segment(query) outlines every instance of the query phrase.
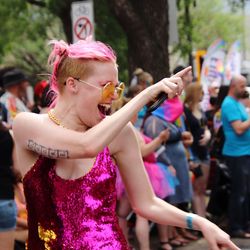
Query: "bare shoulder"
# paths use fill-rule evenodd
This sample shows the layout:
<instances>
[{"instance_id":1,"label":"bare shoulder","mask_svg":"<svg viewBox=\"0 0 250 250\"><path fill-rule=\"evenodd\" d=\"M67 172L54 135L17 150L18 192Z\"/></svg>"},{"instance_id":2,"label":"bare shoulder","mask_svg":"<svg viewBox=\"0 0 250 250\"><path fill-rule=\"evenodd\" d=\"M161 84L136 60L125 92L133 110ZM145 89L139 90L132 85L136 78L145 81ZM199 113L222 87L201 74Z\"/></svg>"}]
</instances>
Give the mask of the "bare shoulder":
<instances>
[{"instance_id":1,"label":"bare shoulder","mask_svg":"<svg viewBox=\"0 0 250 250\"><path fill-rule=\"evenodd\" d=\"M14 120L13 127L14 129L18 129L18 127L24 125L24 123L30 122L32 123L41 121L48 115L44 114L37 114L29 112L21 112L16 116Z\"/></svg>"},{"instance_id":2,"label":"bare shoulder","mask_svg":"<svg viewBox=\"0 0 250 250\"><path fill-rule=\"evenodd\" d=\"M48 115L44 114L42 115L29 112L20 112L15 118L13 124L13 131L15 139L20 140L24 134L25 135L27 133L32 134L32 131L40 125L46 119L44 118Z\"/></svg>"},{"instance_id":3,"label":"bare shoulder","mask_svg":"<svg viewBox=\"0 0 250 250\"><path fill-rule=\"evenodd\" d=\"M111 143L110 142L109 148L111 155L114 155L120 151L122 151L125 147L129 147L129 142L135 138L136 138L136 133L134 127L131 122L129 122L114 139Z\"/></svg>"},{"instance_id":4,"label":"bare shoulder","mask_svg":"<svg viewBox=\"0 0 250 250\"><path fill-rule=\"evenodd\" d=\"M27 149L27 138L28 138L32 139L36 130L41 126L46 117L46 115L40 115L28 112L22 112L17 115L14 120L13 127L14 138L16 151L18 162L18 166L17 166L23 175L27 172L34 163L38 157L38 155L31 151Z\"/></svg>"}]
</instances>

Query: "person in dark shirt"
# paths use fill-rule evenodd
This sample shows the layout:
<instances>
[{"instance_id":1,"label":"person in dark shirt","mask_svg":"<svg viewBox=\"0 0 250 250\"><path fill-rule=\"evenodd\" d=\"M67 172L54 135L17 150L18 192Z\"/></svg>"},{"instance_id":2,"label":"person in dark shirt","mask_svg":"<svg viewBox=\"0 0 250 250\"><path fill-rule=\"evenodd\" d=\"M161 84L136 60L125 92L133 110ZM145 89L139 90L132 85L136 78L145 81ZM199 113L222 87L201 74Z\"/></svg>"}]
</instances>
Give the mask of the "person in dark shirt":
<instances>
[{"instance_id":1,"label":"person in dark shirt","mask_svg":"<svg viewBox=\"0 0 250 250\"><path fill-rule=\"evenodd\" d=\"M17 176L12 168L13 162L12 157L13 153L14 143L11 135L9 130L5 126L4 120L0 119L0 156L1 154L0 161L0 249L6 249L4 250L14 249L14 231L16 226L16 222L17 210L14 198L14 187L17 182ZM4 117L3 112L3 106L1 106L0 113L0 117L2 118ZM19 181L22 178L18 177Z\"/></svg>"},{"instance_id":2,"label":"person in dark shirt","mask_svg":"<svg viewBox=\"0 0 250 250\"><path fill-rule=\"evenodd\" d=\"M201 84L194 83L189 85L186 89L186 95L184 103L185 105L184 110L186 119L186 125L192 134L194 139L194 141L191 147L191 152L192 154L190 159L196 166L196 170L200 168L200 172L199 177L197 174L193 183L194 193L193 199L193 203L194 211L201 216L205 217L206 210L205 199L205 194L209 172L210 160L208 148L208 144L211 138L211 134L207 126L207 123L205 115L200 106L200 102L202 99L203 94Z\"/></svg>"},{"instance_id":3,"label":"person in dark shirt","mask_svg":"<svg viewBox=\"0 0 250 250\"><path fill-rule=\"evenodd\" d=\"M5 124L7 121L8 112L5 106L0 101L0 120Z\"/></svg>"}]
</instances>

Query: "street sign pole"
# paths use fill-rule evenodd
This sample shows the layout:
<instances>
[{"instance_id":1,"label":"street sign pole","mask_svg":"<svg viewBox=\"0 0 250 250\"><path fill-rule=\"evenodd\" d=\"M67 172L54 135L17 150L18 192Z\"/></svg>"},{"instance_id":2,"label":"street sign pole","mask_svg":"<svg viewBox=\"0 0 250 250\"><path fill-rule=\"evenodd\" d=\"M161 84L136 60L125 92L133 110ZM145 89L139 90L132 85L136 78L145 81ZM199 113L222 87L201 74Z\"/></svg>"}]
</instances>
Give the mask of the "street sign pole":
<instances>
[{"instance_id":1,"label":"street sign pole","mask_svg":"<svg viewBox=\"0 0 250 250\"><path fill-rule=\"evenodd\" d=\"M83 40L90 36L94 39L94 15L93 4L93 0L86 0L84 1L72 2L71 7L71 14L73 38L73 43L77 42L79 40Z\"/></svg>"}]
</instances>

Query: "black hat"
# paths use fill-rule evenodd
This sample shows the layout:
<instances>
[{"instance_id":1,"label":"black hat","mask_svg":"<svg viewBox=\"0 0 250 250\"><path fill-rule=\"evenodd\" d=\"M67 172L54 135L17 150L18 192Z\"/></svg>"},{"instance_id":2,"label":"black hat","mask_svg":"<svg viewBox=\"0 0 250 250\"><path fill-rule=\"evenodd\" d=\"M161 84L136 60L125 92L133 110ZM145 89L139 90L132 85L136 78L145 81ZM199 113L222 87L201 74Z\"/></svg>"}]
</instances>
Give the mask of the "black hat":
<instances>
[{"instance_id":1,"label":"black hat","mask_svg":"<svg viewBox=\"0 0 250 250\"><path fill-rule=\"evenodd\" d=\"M4 68L0 68L0 87L3 87L3 75L9 71L13 70L14 69L16 68L14 67L2 67Z\"/></svg>"},{"instance_id":2,"label":"black hat","mask_svg":"<svg viewBox=\"0 0 250 250\"><path fill-rule=\"evenodd\" d=\"M19 84L22 82L27 80L27 78L21 70L17 69L13 69L13 70L6 72L3 76L3 80L2 78L3 84L4 85L2 86L7 87Z\"/></svg>"}]
</instances>

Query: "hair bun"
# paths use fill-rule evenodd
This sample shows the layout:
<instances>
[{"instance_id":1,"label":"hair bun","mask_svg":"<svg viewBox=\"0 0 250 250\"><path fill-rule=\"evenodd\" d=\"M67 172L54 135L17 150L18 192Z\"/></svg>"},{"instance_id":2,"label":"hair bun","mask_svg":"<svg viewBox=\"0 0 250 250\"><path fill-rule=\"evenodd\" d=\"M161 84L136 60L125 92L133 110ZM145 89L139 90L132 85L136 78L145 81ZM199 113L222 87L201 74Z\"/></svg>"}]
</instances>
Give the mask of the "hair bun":
<instances>
[{"instance_id":1,"label":"hair bun","mask_svg":"<svg viewBox=\"0 0 250 250\"><path fill-rule=\"evenodd\" d=\"M49 44L54 46L52 51L49 57L48 62L50 65L55 63L59 61L63 56L68 54L69 46L69 45L62 40L58 41L57 40L53 40L49 42Z\"/></svg>"}]
</instances>

